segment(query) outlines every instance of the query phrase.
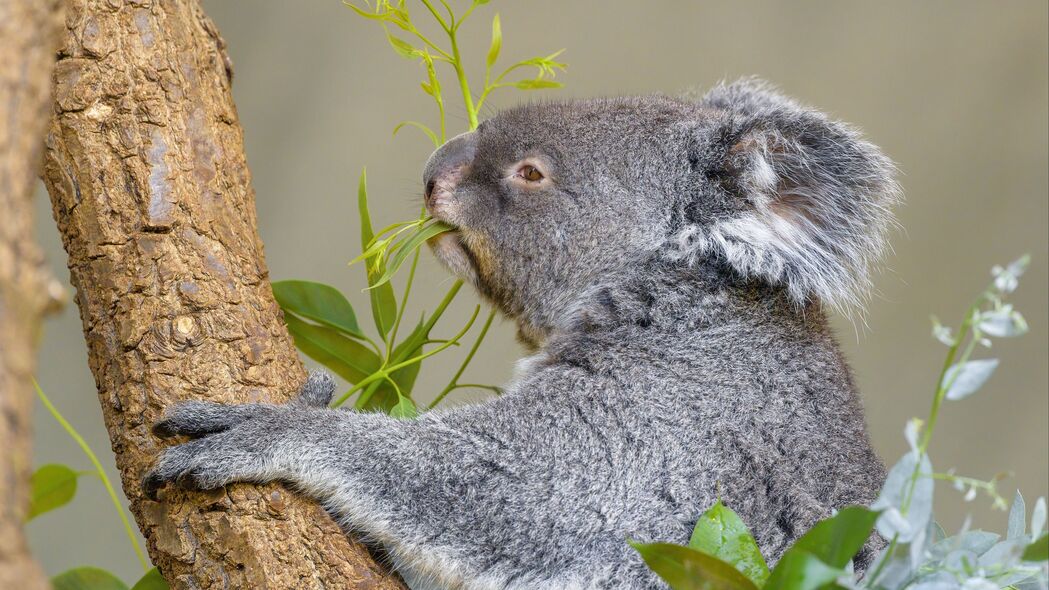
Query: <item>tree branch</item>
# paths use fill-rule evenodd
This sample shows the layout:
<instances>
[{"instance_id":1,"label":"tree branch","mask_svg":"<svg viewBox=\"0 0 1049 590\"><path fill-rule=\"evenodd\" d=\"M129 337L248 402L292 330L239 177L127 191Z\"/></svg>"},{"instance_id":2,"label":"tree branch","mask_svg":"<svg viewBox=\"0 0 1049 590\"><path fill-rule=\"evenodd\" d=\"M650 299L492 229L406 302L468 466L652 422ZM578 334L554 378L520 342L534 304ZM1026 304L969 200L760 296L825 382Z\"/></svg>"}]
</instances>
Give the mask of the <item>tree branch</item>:
<instances>
[{"instance_id":1,"label":"tree branch","mask_svg":"<svg viewBox=\"0 0 1049 590\"><path fill-rule=\"evenodd\" d=\"M0 450L0 588L49 589L45 574L30 557L23 531L29 496L32 392L32 379L36 366L37 344L43 315L57 304L62 290L48 273L33 234L33 191L40 164L43 131L47 125L51 71L62 25L61 6L58 1L21 0L0 0Z\"/></svg>"},{"instance_id":2,"label":"tree branch","mask_svg":"<svg viewBox=\"0 0 1049 590\"><path fill-rule=\"evenodd\" d=\"M182 493L171 489L159 504L144 499L138 485L163 445L149 430L167 406L190 398L223 402L285 401L304 379L304 371L274 302L256 226L254 199L237 116L230 92L231 68L218 32L195 0L125 1L73 0L55 76L55 110L47 138L45 178L66 251L103 412L132 512L146 537L152 559L175 588L404 588L399 580L375 562L362 545L351 542L323 510L276 485L236 485L215 493Z\"/></svg>"}]
</instances>

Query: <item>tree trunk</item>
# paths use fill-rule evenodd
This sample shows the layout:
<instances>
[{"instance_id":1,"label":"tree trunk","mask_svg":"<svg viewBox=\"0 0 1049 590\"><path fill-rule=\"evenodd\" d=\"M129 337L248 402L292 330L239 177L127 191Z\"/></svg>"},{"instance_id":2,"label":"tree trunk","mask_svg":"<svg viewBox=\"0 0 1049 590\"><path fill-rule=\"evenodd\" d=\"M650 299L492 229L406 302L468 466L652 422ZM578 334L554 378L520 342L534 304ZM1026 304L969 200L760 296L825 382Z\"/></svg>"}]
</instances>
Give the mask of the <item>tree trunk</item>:
<instances>
[{"instance_id":1,"label":"tree trunk","mask_svg":"<svg viewBox=\"0 0 1049 590\"><path fill-rule=\"evenodd\" d=\"M0 0L0 588L46 589L50 587L40 567L31 559L23 532L31 470L30 449L31 440L32 378L35 372L37 344L42 319L49 306L57 303L61 288L49 276L33 234L33 193L41 159L43 131L47 126L51 72L62 23L60 5L57 0Z\"/></svg>"},{"instance_id":2,"label":"tree trunk","mask_svg":"<svg viewBox=\"0 0 1049 590\"><path fill-rule=\"evenodd\" d=\"M253 192L231 89L232 68L217 30L195 0L72 0L55 75L55 111L47 137L44 177L65 247L104 416L131 509L148 542L151 557L174 588L298 589L303 588L403 588L399 579L375 563L364 547L349 540L321 508L276 485L235 485L213 493L184 493L169 489L159 504L144 499L138 485L163 446L149 431L167 406L190 398L224 402L285 401L304 379L304 371L272 296L256 226Z\"/></svg>"}]
</instances>

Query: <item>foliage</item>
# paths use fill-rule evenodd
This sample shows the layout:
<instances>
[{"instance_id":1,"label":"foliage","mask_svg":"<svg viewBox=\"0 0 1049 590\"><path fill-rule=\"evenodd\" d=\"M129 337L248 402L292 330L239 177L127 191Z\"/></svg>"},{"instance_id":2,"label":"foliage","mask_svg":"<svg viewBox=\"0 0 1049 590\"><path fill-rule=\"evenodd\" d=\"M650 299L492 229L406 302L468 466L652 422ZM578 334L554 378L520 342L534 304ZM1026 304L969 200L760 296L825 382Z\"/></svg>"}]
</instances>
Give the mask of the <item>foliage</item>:
<instances>
[{"instance_id":1,"label":"foliage","mask_svg":"<svg viewBox=\"0 0 1049 590\"><path fill-rule=\"evenodd\" d=\"M989 495L995 507L1004 509L1008 503L996 491L997 476L988 481L933 471L927 452L943 401L965 399L978 391L998 366L998 359L973 359L978 346L991 348L991 339L1023 335L1028 329L1022 315L1003 300L1016 288L1029 260L1026 256L1005 267L993 268L994 280L967 311L956 336L933 317L933 336L949 348L927 420L911 419L903 432L911 450L890 470L879 497L870 508L848 506L829 519L820 522L793 544L770 573L753 537L736 514L719 501L701 517L687 547L665 543L633 544L647 564L675 590L710 588L801 590L827 588L939 590L943 589L1046 588L1049 535L1043 535L1047 509L1044 497L1037 500L1028 525L1024 500L1018 491L1011 505L1005 537L984 531L969 531L967 523L957 535L948 538L932 516L934 482L947 479L971 501L981 491ZM888 543L865 576L858 580L851 572L851 562L875 528Z\"/></svg>"},{"instance_id":2,"label":"foliage","mask_svg":"<svg viewBox=\"0 0 1049 590\"><path fill-rule=\"evenodd\" d=\"M411 332L401 338L403 317L411 291L421 246L432 238L453 228L422 213L416 219L392 224L374 233L369 207L366 170L361 173L357 194L362 253L351 262L364 264L376 338L369 337L359 325L351 303L334 288L320 283L295 280L274 282L274 294L283 311L295 343L303 353L352 384L352 388L334 400L333 406L341 406L355 394L354 407L359 410L379 410L401 418L413 418L420 411L414 400L414 390L423 360L460 343L481 311L477 305L470 321L452 338L436 339L432 330L461 289L461 281L455 282L427 319L424 315ZM530 90L561 87L552 78L566 65L556 60L560 52L518 61L495 74L502 47L502 28L498 14L494 15L482 89L475 103L459 46L459 30L476 9L487 1L476 0L459 16L445 0L438 6L428 0L420 0L423 8L448 41L443 47L420 29L405 1L378 0L374 5L346 5L363 18L380 24L389 44L398 54L423 66L426 76L420 88L435 101L438 123L436 130L418 121L403 121L394 126L394 135L405 127L414 127L426 135L437 148L447 140L447 106L437 64L449 66L458 84L470 131L477 128L479 113L486 99L496 90L509 87ZM437 393L427 410L444 400L449 393L462 388L478 388L500 393L496 386L458 382L486 336L494 318L495 310L491 310L451 381ZM398 297L390 280L406 265L409 270L403 289ZM530 68L534 77L517 79L513 77Z\"/></svg>"},{"instance_id":3,"label":"foliage","mask_svg":"<svg viewBox=\"0 0 1049 590\"><path fill-rule=\"evenodd\" d=\"M93 466L95 470L78 472L64 465L50 464L42 466L36 470L32 477L30 505L27 521L68 504L76 495L78 478L82 476L93 476L98 478L106 490L121 521L133 550L145 573L133 586L131 590L165 590L169 587L156 568L151 566L136 537L121 501L97 457L80 434L56 408L35 380L34 384L39 399L52 416L81 449ZM62 573L52 579L52 585L57 590L127 590L127 586L113 574L95 567L83 566Z\"/></svg>"}]
</instances>

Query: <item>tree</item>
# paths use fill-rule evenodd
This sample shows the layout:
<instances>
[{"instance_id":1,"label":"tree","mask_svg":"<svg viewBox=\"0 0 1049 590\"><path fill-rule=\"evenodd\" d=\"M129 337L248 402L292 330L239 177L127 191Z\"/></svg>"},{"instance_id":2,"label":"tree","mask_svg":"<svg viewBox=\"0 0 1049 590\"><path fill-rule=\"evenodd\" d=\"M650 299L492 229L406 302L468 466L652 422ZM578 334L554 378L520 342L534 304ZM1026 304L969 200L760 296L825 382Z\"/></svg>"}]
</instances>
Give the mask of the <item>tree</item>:
<instances>
[{"instance_id":1,"label":"tree","mask_svg":"<svg viewBox=\"0 0 1049 590\"><path fill-rule=\"evenodd\" d=\"M57 1L19 0L0 0L0 417L0 551L0 588L44 589L49 587L42 571L29 555L23 530L29 496L32 390L32 377L35 371L37 342L43 315L56 304L62 289L47 274L42 255L33 238L33 190L40 163L43 131L46 125L49 102L49 78L61 27L61 8Z\"/></svg>"},{"instance_id":2,"label":"tree","mask_svg":"<svg viewBox=\"0 0 1049 590\"><path fill-rule=\"evenodd\" d=\"M231 96L232 71L221 36L195 0L132 1L72 0L54 78L55 108L47 135L44 176L65 248L103 413L132 512L147 539L152 560L175 588L403 588L399 579L374 561L363 546L348 539L322 509L276 485L236 485L211 494L168 490L159 503L145 500L138 485L163 446L149 431L167 406L189 398L224 402L283 401L304 381L304 371L272 296L256 224L253 194L237 115Z\"/></svg>"}]
</instances>

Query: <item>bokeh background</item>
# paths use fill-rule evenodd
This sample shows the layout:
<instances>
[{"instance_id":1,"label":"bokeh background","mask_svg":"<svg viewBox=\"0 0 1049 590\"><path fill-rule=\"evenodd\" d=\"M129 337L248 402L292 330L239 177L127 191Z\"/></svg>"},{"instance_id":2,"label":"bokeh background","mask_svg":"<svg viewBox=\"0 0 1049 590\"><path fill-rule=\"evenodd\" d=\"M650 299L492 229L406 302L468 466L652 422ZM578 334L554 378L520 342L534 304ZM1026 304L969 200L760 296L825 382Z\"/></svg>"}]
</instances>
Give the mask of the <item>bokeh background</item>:
<instances>
[{"instance_id":1,"label":"bokeh background","mask_svg":"<svg viewBox=\"0 0 1049 590\"><path fill-rule=\"evenodd\" d=\"M1003 470L1016 473L1001 485L1007 497L1019 486L1030 500L1046 493L1049 474L1047 343L1047 200L1049 82L1048 5L1044 0L835 2L502 1L480 8L460 32L476 78L482 75L492 13L501 13L504 36L502 63L564 48L566 89L533 94L504 90L489 101L493 108L535 99L683 91L746 75L764 76L790 94L857 125L899 163L907 202L898 210L901 226L863 327L838 319L839 335L861 385L874 444L889 464L905 451L902 429L907 418L925 416L945 348L929 337L930 313L953 322L990 279L989 268L1028 251L1034 260L1014 300L1032 328L1025 338L997 341L992 351L1003 363L986 388L968 401L947 404L931 451L935 466L986 479ZM420 202L420 170L432 146L412 129L392 138L393 125L406 118L434 123L433 103L418 89L424 70L393 53L376 24L362 20L336 0L239 2L212 0L203 2L227 40L235 68L234 90L255 182L260 229L273 279L301 278L333 283L346 293L369 326L362 268L346 266L359 251L355 190L360 168L368 166L374 218L379 226L415 216ZM87 478L72 506L38 518L28 526L34 550L51 574L82 563L104 566L131 580L140 571L99 483ZM40 359L40 383L98 453L116 480L75 306L48 322ZM520 353L510 324L498 322L468 372L468 382L500 383L506 379ZM1004 531L1005 513L992 513L984 496L968 504L945 484L937 499L939 520L951 531L971 512L975 525ZM86 470L91 466L42 408L36 415L36 463L63 462ZM452 282L426 253L415 287L414 311L434 303ZM44 193L40 192L38 232L57 276L67 278L65 260ZM418 391L424 398L440 389L460 360L455 354L427 363ZM439 332L453 334L472 310L474 297L461 296ZM450 133L466 128L461 108L451 108ZM459 105L453 80L444 71L447 103ZM408 0L421 22L426 13Z\"/></svg>"}]
</instances>

